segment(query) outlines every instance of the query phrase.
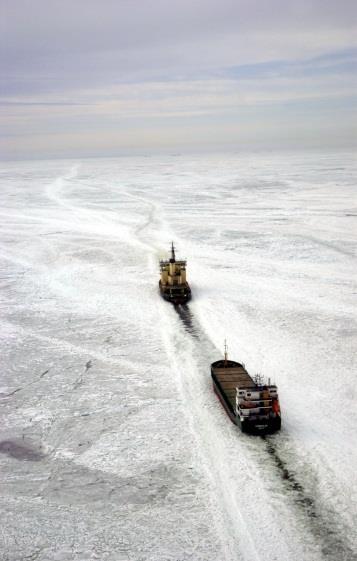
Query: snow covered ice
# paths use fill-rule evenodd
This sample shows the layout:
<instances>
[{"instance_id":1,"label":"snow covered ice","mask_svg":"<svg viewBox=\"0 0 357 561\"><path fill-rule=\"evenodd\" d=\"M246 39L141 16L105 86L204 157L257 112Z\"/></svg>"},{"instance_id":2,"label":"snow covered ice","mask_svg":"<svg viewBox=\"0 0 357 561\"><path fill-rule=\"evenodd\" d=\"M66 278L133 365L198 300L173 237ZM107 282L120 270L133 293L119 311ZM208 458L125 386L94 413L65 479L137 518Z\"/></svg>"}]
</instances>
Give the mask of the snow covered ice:
<instances>
[{"instance_id":1,"label":"snow covered ice","mask_svg":"<svg viewBox=\"0 0 357 561\"><path fill-rule=\"evenodd\" d=\"M356 561L357 488L356 301L357 288L356 245L357 230L356 161L350 153L280 155L209 155L8 163L1 166L0 282L1 290L0 466L2 530L0 548L3 561L35 560L40 561L264 561ZM221 357L226 337L232 359L243 361L251 374L259 373L277 383L282 407L282 432L265 438L244 435L230 422L211 388L209 364ZM188 259L188 280L194 293L191 304L178 310L160 299L158 261L168 250L174 239L179 257Z\"/></svg>"}]
</instances>

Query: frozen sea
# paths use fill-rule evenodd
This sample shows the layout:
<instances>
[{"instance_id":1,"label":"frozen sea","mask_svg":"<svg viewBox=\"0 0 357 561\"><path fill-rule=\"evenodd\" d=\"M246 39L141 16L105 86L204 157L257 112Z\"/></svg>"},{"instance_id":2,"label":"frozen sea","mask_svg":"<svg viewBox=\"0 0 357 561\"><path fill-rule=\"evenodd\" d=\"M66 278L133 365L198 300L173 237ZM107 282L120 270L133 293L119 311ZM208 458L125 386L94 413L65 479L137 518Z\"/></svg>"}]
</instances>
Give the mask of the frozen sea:
<instances>
[{"instance_id":1,"label":"frozen sea","mask_svg":"<svg viewBox=\"0 0 357 561\"><path fill-rule=\"evenodd\" d=\"M352 153L339 153L233 154L2 163L0 178L0 287L1 303L0 438L1 522L0 555L1 561L357 561L357 398L356 365L357 321L357 160ZM265 438L243 435L228 419L211 388L209 364L221 357L226 337L231 358L244 362L250 374L260 373L278 384L284 424L280 433ZM176 309L158 297L158 262L166 253L174 239L179 257L186 257L193 298L189 305Z\"/></svg>"}]
</instances>

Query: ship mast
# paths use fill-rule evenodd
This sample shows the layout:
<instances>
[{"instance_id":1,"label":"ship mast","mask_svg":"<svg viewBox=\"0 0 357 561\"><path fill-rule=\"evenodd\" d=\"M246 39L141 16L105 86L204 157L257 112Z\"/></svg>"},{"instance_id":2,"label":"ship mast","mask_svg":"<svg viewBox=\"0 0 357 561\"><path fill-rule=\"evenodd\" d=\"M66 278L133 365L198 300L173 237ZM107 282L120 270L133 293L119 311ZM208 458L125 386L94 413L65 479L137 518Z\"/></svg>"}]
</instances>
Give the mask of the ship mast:
<instances>
[{"instance_id":1,"label":"ship mast","mask_svg":"<svg viewBox=\"0 0 357 561\"><path fill-rule=\"evenodd\" d=\"M172 240L171 253L171 257L170 262L174 263L175 261L175 250L173 241Z\"/></svg>"},{"instance_id":2,"label":"ship mast","mask_svg":"<svg viewBox=\"0 0 357 561\"><path fill-rule=\"evenodd\" d=\"M226 339L224 341L224 365L226 368L227 364L228 354L228 349Z\"/></svg>"}]
</instances>

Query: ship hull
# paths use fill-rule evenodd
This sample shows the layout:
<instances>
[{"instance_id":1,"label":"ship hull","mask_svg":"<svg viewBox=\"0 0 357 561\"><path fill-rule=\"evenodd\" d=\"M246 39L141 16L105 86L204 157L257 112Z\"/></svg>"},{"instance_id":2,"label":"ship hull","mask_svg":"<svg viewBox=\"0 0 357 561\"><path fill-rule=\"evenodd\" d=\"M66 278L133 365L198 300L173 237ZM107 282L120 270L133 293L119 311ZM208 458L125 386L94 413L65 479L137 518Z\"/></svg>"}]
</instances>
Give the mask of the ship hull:
<instances>
[{"instance_id":1,"label":"ship hull","mask_svg":"<svg viewBox=\"0 0 357 561\"><path fill-rule=\"evenodd\" d=\"M184 304L188 302L191 298L191 290L187 282L183 285L165 286L162 285L161 281L159 281L159 287L161 296L167 301L175 305Z\"/></svg>"},{"instance_id":2,"label":"ship hull","mask_svg":"<svg viewBox=\"0 0 357 561\"><path fill-rule=\"evenodd\" d=\"M254 422L250 422L246 420L242 422L239 417L236 417L236 425L240 428L242 432L251 434L258 435L272 434L280 430L281 426L281 419L279 416L275 419L267 421L266 423L256 424Z\"/></svg>"},{"instance_id":3,"label":"ship hull","mask_svg":"<svg viewBox=\"0 0 357 561\"><path fill-rule=\"evenodd\" d=\"M213 388L215 393L219 399L225 411L232 423L237 424L237 421L236 416L234 412L227 402L225 398L223 393L220 390L215 383L215 381L213 381Z\"/></svg>"}]
</instances>

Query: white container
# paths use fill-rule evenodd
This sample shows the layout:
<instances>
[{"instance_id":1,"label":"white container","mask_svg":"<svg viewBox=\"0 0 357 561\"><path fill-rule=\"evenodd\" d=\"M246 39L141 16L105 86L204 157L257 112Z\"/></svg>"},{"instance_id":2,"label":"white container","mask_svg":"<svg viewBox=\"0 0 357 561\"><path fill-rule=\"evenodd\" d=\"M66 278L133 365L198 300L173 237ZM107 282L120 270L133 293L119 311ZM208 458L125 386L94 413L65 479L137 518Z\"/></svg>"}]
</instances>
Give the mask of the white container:
<instances>
[{"instance_id":1,"label":"white container","mask_svg":"<svg viewBox=\"0 0 357 561\"><path fill-rule=\"evenodd\" d=\"M247 401L251 401L260 400L261 398L261 392L257 391L247 391L246 393L246 397Z\"/></svg>"}]
</instances>

